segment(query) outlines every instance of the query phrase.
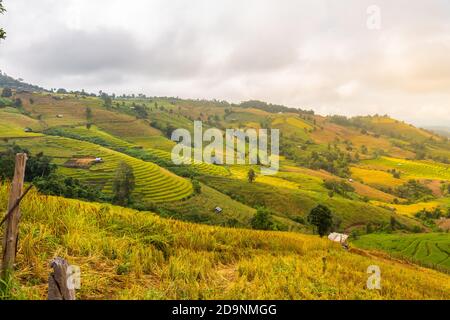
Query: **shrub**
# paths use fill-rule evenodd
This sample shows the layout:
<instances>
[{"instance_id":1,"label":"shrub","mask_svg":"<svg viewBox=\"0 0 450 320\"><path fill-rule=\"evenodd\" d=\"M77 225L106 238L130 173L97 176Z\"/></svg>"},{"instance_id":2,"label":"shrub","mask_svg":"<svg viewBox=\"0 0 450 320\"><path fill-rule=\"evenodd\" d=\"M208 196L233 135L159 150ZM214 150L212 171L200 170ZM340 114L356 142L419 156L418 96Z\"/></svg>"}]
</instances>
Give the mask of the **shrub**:
<instances>
[{"instance_id":1,"label":"shrub","mask_svg":"<svg viewBox=\"0 0 450 320\"><path fill-rule=\"evenodd\" d=\"M330 230L333 224L333 219L331 211L329 208L323 205L318 205L318 206L312 209L308 216L308 222L317 228L318 233L322 237Z\"/></svg>"},{"instance_id":2,"label":"shrub","mask_svg":"<svg viewBox=\"0 0 450 320\"><path fill-rule=\"evenodd\" d=\"M274 229L274 225L271 219L271 213L268 209L260 207L261 208L258 208L256 213L254 217L253 217L251 221L251 225L253 229L266 230L272 230Z\"/></svg>"}]
</instances>

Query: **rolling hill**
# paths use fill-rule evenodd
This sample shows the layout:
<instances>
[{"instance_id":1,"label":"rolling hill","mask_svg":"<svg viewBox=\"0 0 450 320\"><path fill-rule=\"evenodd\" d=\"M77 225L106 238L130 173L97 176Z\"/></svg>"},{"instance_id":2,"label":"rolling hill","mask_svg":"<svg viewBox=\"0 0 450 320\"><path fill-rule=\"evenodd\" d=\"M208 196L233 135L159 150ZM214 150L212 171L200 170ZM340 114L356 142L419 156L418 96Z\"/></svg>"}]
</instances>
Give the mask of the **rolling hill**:
<instances>
[{"instance_id":1,"label":"rolling hill","mask_svg":"<svg viewBox=\"0 0 450 320\"><path fill-rule=\"evenodd\" d=\"M450 299L450 275L391 259L372 256L358 249L354 253L345 251L338 245L318 237L296 233L258 231L205 226L161 218L149 212L139 212L123 208L52 197L42 197L33 192L22 203L22 218L19 250L15 280L10 291L2 293L2 298L15 299L45 299L48 274L48 259L55 255L61 255L71 263L81 267L83 285L78 293L80 299L326 299ZM371 265L379 265L382 271L382 290L367 290L365 286L368 276L366 270ZM7 188L0 184L0 209L6 209Z\"/></svg>"},{"instance_id":2,"label":"rolling hill","mask_svg":"<svg viewBox=\"0 0 450 320\"><path fill-rule=\"evenodd\" d=\"M16 87L7 105L0 106L0 153L15 146L26 148L34 155L42 152L51 158L61 176L75 178L85 184L96 187L110 197L114 192L112 186L120 163L125 162L131 167L137 183L132 196L138 201L141 212L108 204L86 203L79 200L43 196L33 193L24 205L24 235L21 244L16 295L26 298L43 297L46 259L61 251L70 260L86 269L86 281L80 294L83 298L248 299L274 298L281 299L399 299L448 298L448 291L441 283L449 283L447 274L421 267L441 269L447 267L445 244L449 238L440 226L447 225L450 218L450 142L442 136L385 116L363 116L351 118L340 116L320 116L313 112L255 101L233 104L223 101L194 100L164 97L122 97L89 95L81 92L59 93L37 90L30 93ZM261 165L218 165L205 163L177 166L172 163L170 153L175 143L169 139L173 129L183 128L193 132L193 120L202 120L204 128L271 128L280 130L280 170L273 176L260 175ZM307 215L319 204L327 206L333 214L332 230L351 234L355 248L346 251L314 235ZM364 290L367 266L374 263L382 265L385 283L381 292ZM272 230L252 231L257 212L267 209ZM6 207L7 186L1 185L0 206ZM408 290L397 285L412 277L417 280ZM249 169L256 171L255 181L248 182ZM323 257L327 258L327 271L322 273ZM419 211L429 214L427 220L416 215ZM94 288L104 288L102 297ZM26 269L27 263L36 267L31 271Z\"/></svg>"}]
</instances>

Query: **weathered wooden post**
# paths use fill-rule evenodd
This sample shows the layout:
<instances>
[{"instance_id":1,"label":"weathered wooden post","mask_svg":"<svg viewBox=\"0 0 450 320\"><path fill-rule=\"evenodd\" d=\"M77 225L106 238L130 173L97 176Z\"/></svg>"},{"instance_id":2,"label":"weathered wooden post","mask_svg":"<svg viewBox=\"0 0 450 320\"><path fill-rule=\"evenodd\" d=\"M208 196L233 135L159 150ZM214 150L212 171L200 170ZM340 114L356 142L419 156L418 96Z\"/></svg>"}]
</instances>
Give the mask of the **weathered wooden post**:
<instances>
[{"instance_id":1,"label":"weathered wooden post","mask_svg":"<svg viewBox=\"0 0 450 320\"><path fill-rule=\"evenodd\" d=\"M69 266L66 260L58 257L53 259L50 265L53 269L53 272L50 274L48 282L48 300L75 300L75 289L69 285L70 277L68 270Z\"/></svg>"},{"instance_id":2,"label":"weathered wooden post","mask_svg":"<svg viewBox=\"0 0 450 320\"><path fill-rule=\"evenodd\" d=\"M8 203L8 214L6 217L6 224L3 241L3 255L1 273L2 279L6 280L13 269L16 256L17 244L19 231L20 209L18 203L22 197L22 193L23 189L27 156L25 153L19 153L16 155L14 175Z\"/></svg>"}]
</instances>

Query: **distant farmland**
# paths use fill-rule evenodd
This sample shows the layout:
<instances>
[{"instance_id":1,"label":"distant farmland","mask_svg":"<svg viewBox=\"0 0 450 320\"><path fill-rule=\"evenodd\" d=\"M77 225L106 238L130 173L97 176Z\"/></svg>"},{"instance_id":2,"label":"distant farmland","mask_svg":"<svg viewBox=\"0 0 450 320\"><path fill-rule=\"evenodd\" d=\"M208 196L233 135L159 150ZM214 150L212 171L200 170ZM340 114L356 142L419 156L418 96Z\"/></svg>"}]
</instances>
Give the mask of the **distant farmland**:
<instances>
[{"instance_id":1,"label":"distant farmland","mask_svg":"<svg viewBox=\"0 0 450 320\"><path fill-rule=\"evenodd\" d=\"M362 236L357 240L353 242L356 246L366 249L384 250L394 256L404 258L413 262L419 263L425 266L431 267L450 272L450 234L446 233L432 234L410 234L398 235L374 234Z\"/></svg>"}]
</instances>

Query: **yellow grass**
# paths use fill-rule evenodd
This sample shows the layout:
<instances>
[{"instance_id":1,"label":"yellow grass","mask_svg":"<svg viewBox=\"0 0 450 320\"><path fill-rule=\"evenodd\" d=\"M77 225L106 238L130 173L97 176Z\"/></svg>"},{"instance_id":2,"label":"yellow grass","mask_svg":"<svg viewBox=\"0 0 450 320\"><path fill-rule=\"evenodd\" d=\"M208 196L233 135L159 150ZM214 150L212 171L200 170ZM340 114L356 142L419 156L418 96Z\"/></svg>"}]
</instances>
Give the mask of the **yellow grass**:
<instances>
[{"instance_id":1,"label":"yellow grass","mask_svg":"<svg viewBox=\"0 0 450 320\"><path fill-rule=\"evenodd\" d=\"M365 183L376 187L381 186L387 186L394 187L402 185L405 181L405 179L398 179L394 178L392 174L384 171L374 169L370 169L358 167L351 167L351 174L354 179L363 181Z\"/></svg>"},{"instance_id":2,"label":"yellow grass","mask_svg":"<svg viewBox=\"0 0 450 320\"><path fill-rule=\"evenodd\" d=\"M54 197L44 197L32 192L25 199L22 205L22 216L17 264L14 280L15 285L11 291L3 292L4 298L45 299L50 260L58 255L81 268L81 289L77 293L78 299L450 299L450 276L439 272L385 259L364 256L345 251L339 246L327 240L316 237L292 233L255 231L205 226L163 219L151 213L140 212L108 205L93 204ZM381 268L382 290L368 290L365 285L368 278L367 269L370 265L377 265ZM7 202L7 189L3 184L0 188L0 209L5 210ZM326 257L326 268L322 261Z\"/></svg>"},{"instance_id":3,"label":"yellow grass","mask_svg":"<svg viewBox=\"0 0 450 320\"><path fill-rule=\"evenodd\" d=\"M415 203L417 204L402 205L388 204L375 201L372 202L373 204L387 206L391 208L396 210L396 213L409 216L412 216L418 212L424 209L430 211L440 206L442 203L437 201L425 202Z\"/></svg>"}]
</instances>

